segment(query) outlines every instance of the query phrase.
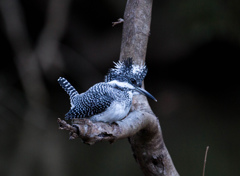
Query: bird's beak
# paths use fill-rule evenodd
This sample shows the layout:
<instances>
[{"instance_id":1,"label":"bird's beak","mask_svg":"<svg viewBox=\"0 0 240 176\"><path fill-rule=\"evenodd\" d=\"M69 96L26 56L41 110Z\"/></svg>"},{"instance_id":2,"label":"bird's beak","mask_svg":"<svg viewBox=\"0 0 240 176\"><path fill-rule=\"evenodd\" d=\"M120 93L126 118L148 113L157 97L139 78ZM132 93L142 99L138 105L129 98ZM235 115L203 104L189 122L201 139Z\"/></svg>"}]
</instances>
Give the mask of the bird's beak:
<instances>
[{"instance_id":1,"label":"bird's beak","mask_svg":"<svg viewBox=\"0 0 240 176\"><path fill-rule=\"evenodd\" d=\"M148 92L144 89L139 87L135 87L135 90L144 95L152 99L156 102L157 102L157 99L154 97Z\"/></svg>"}]
</instances>

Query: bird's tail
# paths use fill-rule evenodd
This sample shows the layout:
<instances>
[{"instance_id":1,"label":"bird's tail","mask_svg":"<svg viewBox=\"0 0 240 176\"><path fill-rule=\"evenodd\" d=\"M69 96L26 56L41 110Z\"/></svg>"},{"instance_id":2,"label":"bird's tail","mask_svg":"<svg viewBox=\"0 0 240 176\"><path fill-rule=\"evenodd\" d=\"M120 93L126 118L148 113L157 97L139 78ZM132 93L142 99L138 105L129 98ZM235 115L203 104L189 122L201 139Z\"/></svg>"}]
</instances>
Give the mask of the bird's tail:
<instances>
[{"instance_id":1,"label":"bird's tail","mask_svg":"<svg viewBox=\"0 0 240 176\"><path fill-rule=\"evenodd\" d=\"M63 77L59 77L58 82L63 89L67 92L70 97L70 99L74 97L74 96L78 94L77 90L64 78Z\"/></svg>"}]
</instances>

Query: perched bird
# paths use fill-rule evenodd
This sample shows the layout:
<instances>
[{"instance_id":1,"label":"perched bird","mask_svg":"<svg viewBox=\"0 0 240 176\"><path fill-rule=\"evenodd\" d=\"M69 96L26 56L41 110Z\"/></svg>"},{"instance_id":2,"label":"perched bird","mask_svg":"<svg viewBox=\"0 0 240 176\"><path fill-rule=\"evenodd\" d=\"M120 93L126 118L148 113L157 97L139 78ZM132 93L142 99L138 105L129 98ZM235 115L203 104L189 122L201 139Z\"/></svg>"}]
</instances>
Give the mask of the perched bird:
<instances>
[{"instance_id":1,"label":"perched bird","mask_svg":"<svg viewBox=\"0 0 240 176\"><path fill-rule=\"evenodd\" d=\"M131 58L129 58L122 62L115 63L115 68L110 69L108 73L105 77L105 82L101 82L96 84L83 93L79 94L73 86L64 78L60 77L58 81L62 88L69 94L70 98L71 108L65 116L65 120L76 118L89 118L94 122L98 121L110 123L121 120L129 113L131 107L133 95L138 94L142 94L156 101L157 101L153 96L141 87L142 82L147 73L147 69L145 65L134 65Z\"/></svg>"}]
</instances>

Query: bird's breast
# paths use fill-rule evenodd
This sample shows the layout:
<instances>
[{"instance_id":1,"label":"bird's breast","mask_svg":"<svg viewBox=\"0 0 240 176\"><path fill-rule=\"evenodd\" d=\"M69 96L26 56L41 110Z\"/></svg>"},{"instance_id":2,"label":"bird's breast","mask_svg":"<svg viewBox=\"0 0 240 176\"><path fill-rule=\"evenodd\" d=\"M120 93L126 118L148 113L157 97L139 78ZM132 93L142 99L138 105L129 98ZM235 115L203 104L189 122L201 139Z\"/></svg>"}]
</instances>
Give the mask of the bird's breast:
<instances>
[{"instance_id":1,"label":"bird's breast","mask_svg":"<svg viewBox=\"0 0 240 176\"><path fill-rule=\"evenodd\" d=\"M103 112L99 114L95 115L90 118L93 121L98 121L110 123L121 120L125 117L126 117L130 110L132 102L130 98L128 101L113 101L109 107Z\"/></svg>"}]
</instances>

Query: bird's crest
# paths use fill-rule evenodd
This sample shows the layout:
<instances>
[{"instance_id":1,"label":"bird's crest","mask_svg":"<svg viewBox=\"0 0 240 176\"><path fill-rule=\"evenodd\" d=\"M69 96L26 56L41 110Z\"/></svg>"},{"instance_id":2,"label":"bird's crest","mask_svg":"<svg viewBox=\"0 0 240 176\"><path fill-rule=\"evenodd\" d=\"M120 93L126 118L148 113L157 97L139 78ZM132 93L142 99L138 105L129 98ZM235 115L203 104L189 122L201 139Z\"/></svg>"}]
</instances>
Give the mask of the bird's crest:
<instances>
[{"instance_id":1,"label":"bird's crest","mask_svg":"<svg viewBox=\"0 0 240 176\"><path fill-rule=\"evenodd\" d=\"M141 84L145 77L147 73L147 68L145 64L137 65L134 64L132 58L128 58L123 61L120 61L116 63L114 61L115 67L110 69L108 73L105 77L105 82L109 82L113 80L124 81L126 81L132 83L136 84L137 86L141 86Z\"/></svg>"}]
</instances>

